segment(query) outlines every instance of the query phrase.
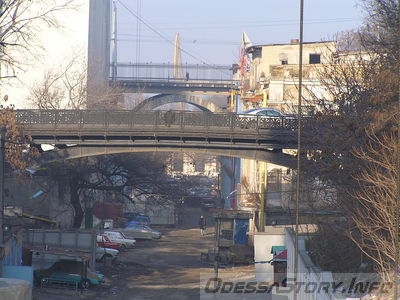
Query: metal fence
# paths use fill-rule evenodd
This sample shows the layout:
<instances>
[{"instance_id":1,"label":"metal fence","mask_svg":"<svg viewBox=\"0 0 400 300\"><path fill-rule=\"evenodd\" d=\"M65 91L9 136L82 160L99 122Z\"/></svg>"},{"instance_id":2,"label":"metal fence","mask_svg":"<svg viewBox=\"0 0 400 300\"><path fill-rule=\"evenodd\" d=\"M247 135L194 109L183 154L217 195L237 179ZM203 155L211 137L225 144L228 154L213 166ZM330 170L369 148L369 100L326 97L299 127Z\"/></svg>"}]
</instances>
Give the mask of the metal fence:
<instances>
[{"instance_id":1,"label":"metal fence","mask_svg":"<svg viewBox=\"0 0 400 300\"><path fill-rule=\"evenodd\" d=\"M26 231L25 236L25 242L32 246L45 246L57 248L62 249L73 249L77 251L87 252L89 253L95 251L96 243L96 233L93 231L85 231L51 230L35 229L31 229Z\"/></svg>"},{"instance_id":2,"label":"metal fence","mask_svg":"<svg viewBox=\"0 0 400 300\"><path fill-rule=\"evenodd\" d=\"M122 63L115 65L111 65L110 77L115 76L115 79L127 79L152 81L175 81L179 80L184 81L195 81L208 82L212 81L219 82L232 82L232 72L230 66L216 65L183 64L178 66L168 63L144 63L140 64Z\"/></svg>"},{"instance_id":3,"label":"metal fence","mask_svg":"<svg viewBox=\"0 0 400 300\"><path fill-rule=\"evenodd\" d=\"M30 229L25 232L24 239L24 244L32 250L42 253L42 255L35 255L36 263L38 265L48 265L65 256L73 256L80 257L85 256L90 262L90 267L94 270L95 266L96 248L96 232L91 230L56 230L34 229Z\"/></svg>"},{"instance_id":4,"label":"metal fence","mask_svg":"<svg viewBox=\"0 0 400 300\"><path fill-rule=\"evenodd\" d=\"M137 112L125 110L115 111L73 110L16 110L15 113L17 123L23 125L50 125L50 127L61 127L64 125L74 125L84 127L89 127L87 125L94 125L106 128L118 127L131 128L138 126L153 126L155 129L159 127L184 128L190 129L195 128L213 127L218 129L237 130L281 129L290 130L295 130L297 121L292 117L266 117L243 115L232 113L185 112L175 111L151 111Z\"/></svg>"}]
</instances>

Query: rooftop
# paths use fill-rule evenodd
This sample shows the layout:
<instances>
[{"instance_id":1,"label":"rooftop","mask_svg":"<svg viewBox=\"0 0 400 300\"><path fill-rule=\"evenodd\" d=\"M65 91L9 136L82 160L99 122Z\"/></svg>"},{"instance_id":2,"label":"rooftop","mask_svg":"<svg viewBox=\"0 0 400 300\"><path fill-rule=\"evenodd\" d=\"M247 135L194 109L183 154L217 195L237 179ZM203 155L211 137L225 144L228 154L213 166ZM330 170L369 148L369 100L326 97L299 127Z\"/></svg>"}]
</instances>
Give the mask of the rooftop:
<instances>
[{"instance_id":1,"label":"rooftop","mask_svg":"<svg viewBox=\"0 0 400 300\"><path fill-rule=\"evenodd\" d=\"M269 44L253 45L246 48L246 52L248 52L254 49L259 48L265 47L282 46L292 46L299 45L299 40L295 39L294 39L289 42L291 43L275 43ZM335 41L317 41L319 42L313 41L315 42L303 42L304 45L319 44L335 43Z\"/></svg>"}]
</instances>

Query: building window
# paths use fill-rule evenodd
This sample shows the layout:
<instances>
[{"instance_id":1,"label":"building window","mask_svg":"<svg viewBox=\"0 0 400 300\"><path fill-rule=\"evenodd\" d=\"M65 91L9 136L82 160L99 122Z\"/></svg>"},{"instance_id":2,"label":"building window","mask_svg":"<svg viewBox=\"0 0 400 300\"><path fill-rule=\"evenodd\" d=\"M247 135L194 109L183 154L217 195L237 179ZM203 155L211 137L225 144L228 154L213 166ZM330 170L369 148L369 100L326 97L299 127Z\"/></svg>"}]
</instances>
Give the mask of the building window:
<instances>
[{"instance_id":1,"label":"building window","mask_svg":"<svg viewBox=\"0 0 400 300\"><path fill-rule=\"evenodd\" d=\"M274 206L279 204L282 200L282 170L280 169L274 169L270 171L269 170L267 177L267 183L266 190L268 194L267 197L267 201L269 201L269 204Z\"/></svg>"},{"instance_id":2,"label":"building window","mask_svg":"<svg viewBox=\"0 0 400 300\"><path fill-rule=\"evenodd\" d=\"M254 59L261 58L262 56L262 52L261 50L263 49L259 48L256 48L252 54L252 59Z\"/></svg>"},{"instance_id":3,"label":"building window","mask_svg":"<svg viewBox=\"0 0 400 300\"><path fill-rule=\"evenodd\" d=\"M321 62L320 58L320 54L310 54L309 57L309 64L320 64Z\"/></svg>"},{"instance_id":4,"label":"building window","mask_svg":"<svg viewBox=\"0 0 400 300\"><path fill-rule=\"evenodd\" d=\"M280 53L279 56L279 60L281 63L281 65L287 65L288 63L288 54L286 53Z\"/></svg>"},{"instance_id":5,"label":"building window","mask_svg":"<svg viewBox=\"0 0 400 300\"><path fill-rule=\"evenodd\" d=\"M282 182L282 170L280 169L274 169L270 171L269 171L267 175L267 190L271 192L281 192Z\"/></svg>"}]
</instances>

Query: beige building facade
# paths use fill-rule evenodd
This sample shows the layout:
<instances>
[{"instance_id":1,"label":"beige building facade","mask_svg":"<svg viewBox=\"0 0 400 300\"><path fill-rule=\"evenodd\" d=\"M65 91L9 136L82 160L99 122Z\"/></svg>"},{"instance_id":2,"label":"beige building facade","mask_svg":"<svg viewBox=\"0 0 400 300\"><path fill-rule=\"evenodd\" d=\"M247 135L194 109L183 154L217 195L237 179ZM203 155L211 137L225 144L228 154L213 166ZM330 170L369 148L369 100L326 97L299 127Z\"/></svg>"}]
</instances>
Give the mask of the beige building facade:
<instances>
[{"instance_id":1,"label":"beige building facade","mask_svg":"<svg viewBox=\"0 0 400 300\"><path fill-rule=\"evenodd\" d=\"M285 113L290 114L297 112L299 77L299 40L293 40L286 44L257 45L246 47L245 52L245 66L238 66L234 78L241 81L240 98L240 106L242 111L257 107L270 107L278 109ZM294 188L292 171L284 167L270 163L245 159L241 159L240 166L241 182L245 177L249 187L245 188L239 183L240 192L237 199L238 207L244 209L247 205L246 200L251 193L262 193L265 189L264 198L266 209L277 207L288 209L293 206L293 192ZM336 51L336 42L311 42L303 44L303 97L305 98L303 112L310 113L318 109L314 98L324 98L329 101L329 94L325 91L319 75L319 70L323 64L331 63L333 55Z\"/></svg>"},{"instance_id":2,"label":"beige building facade","mask_svg":"<svg viewBox=\"0 0 400 300\"><path fill-rule=\"evenodd\" d=\"M238 68L237 71L246 70L240 74L235 74L235 78L240 78L241 86L240 95L243 102L243 110L255 107L273 107L288 113L293 113L295 109L294 104L297 103L298 93L299 47L298 40L293 40L288 44L278 44L251 46L245 49L247 59L245 67ZM336 51L336 42L311 42L303 44L303 77L304 95L306 102L306 106L310 106L314 96L324 96L325 92L318 75L318 70L322 64L330 63L332 54Z\"/></svg>"},{"instance_id":3,"label":"beige building facade","mask_svg":"<svg viewBox=\"0 0 400 300\"><path fill-rule=\"evenodd\" d=\"M169 175L174 176L205 176L210 178L217 178L219 173L217 157L215 156L206 155L187 152L183 153L170 153L166 161L167 169Z\"/></svg>"}]
</instances>

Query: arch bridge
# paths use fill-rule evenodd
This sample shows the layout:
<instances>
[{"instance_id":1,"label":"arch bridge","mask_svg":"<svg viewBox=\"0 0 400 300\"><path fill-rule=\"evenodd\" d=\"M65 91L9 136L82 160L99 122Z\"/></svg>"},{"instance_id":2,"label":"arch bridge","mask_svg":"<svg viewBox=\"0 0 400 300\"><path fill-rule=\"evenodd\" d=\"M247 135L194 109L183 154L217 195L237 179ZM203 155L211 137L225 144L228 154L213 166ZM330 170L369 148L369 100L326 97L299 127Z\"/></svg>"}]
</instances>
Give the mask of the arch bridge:
<instances>
[{"instance_id":1,"label":"arch bridge","mask_svg":"<svg viewBox=\"0 0 400 300\"><path fill-rule=\"evenodd\" d=\"M134 111L145 111L152 110L160 106L168 104L177 103L187 103L192 105L200 109L201 111L218 113L224 110L212 102L197 96L190 95L174 94L159 94L146 99L134 107Z\"/></svg>"},{"instance_id":2,"label":"arch bridge","mask_svg":"<svg viewBox=\"0 0 400 300\"><path fill-rule=\"evenodd\" d=\"M127 111L51 110L15 110L16 122L23 126L24 134L30 137L33 143L38 145L45 144L55 145L59 150L48 156L54 158L63 159L105 154L129 152L158 151L186 151L207 153L217 155L266 160L282 165L288 165L290 156L281 153L281 149L291 149L296 148L296 121L291 118L265 118L227 113L156 111Z\"/></svg>"}]
</instances>

